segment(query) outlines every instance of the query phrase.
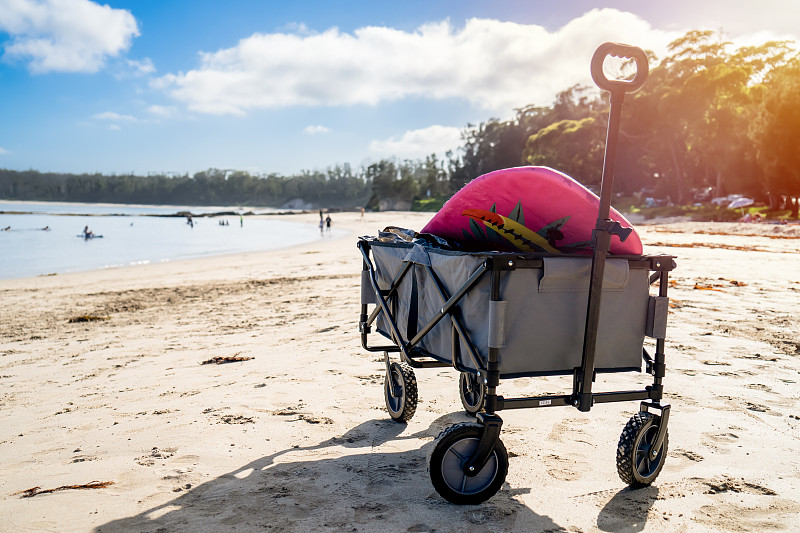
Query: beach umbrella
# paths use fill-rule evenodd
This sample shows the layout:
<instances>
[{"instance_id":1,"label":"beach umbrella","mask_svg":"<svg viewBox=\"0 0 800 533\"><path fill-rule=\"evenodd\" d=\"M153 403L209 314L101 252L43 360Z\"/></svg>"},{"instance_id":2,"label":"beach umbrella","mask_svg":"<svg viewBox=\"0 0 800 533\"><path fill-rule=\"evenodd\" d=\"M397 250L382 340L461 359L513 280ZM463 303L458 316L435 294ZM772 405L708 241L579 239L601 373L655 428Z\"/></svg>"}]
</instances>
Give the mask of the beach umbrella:
<instances>
[{"instance_id":1,"label":"beach umbrella","mask_svg":"<svg viewBox=\"0 0 800 533\"><path fill-rule=\"evenodd\" d=\"M741 209L743 216L744 212L743 207L749 206L753 204L755 200L745 197L740 198L736 199L730 203L728 207L733 209L737 208Z\"/></svg>"},{"instance_id":2,"label":"beach umbrella","mask_svg":"<svg viewBox=\"0 0 800 533\"><path fill-rule=\"evenodd\" d=\"M729 208L741 208L752 205L755 200L745 197L734 199L729 206Z\"/></svg>"}]
</instances>

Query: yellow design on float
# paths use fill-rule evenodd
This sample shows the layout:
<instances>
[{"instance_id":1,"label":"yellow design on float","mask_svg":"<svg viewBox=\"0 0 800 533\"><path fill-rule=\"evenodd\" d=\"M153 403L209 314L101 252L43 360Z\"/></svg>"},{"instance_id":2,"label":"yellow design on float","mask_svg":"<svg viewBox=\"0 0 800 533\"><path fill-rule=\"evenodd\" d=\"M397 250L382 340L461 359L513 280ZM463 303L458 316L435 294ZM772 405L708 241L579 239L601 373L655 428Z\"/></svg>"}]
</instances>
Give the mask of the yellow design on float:
<instances>
[{"instance_id":1,"label":"yellow design on float","mask_svg":"<svg viewBox=\"0 0 800 533\"><path fill-rule=\"evenodd\" d=\"M538 251L540 249L553 253L560 253L557 249L550 245L545 238L521 224L509 218L490 211L478 209L467 209L462 212L462 215L479 220L486 226L490 228L510 242L517 248L522 251Z\"/></svg>"}]
</instances>

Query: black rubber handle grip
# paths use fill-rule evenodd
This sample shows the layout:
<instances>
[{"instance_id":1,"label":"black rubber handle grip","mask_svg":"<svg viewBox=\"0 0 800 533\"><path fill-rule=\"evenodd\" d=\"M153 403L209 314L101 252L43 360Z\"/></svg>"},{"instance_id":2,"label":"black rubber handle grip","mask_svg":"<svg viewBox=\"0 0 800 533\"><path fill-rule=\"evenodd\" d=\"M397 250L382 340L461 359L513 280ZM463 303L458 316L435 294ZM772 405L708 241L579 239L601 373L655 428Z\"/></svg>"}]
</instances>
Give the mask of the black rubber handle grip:
<instances>
[{"instance_id":1,"label":"black rubber handle grip","mask_svg":"<svg viewBox=\"0 0 800 533\"><path fill-rule=\"evenodd\" d=\"M591 60L591 74L594 81L599 88L613 92L631 93L636 91L644 84L649 72L649 63L645 53L640 47L618 43L606 42L598 47ZM606 56L634 59L636 66L636 74L632 80L609 80L603 71L603 64Z\"/></svg>"}]
</instances>

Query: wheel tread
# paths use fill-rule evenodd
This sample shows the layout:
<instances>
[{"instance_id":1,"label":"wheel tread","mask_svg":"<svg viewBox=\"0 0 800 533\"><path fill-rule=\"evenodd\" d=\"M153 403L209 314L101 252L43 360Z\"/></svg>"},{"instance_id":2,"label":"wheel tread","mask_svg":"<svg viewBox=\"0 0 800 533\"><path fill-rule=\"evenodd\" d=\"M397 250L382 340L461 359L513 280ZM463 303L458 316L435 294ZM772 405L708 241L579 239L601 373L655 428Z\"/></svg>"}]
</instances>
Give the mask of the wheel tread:
<instances>
[{"instance_id":1,"label":"wheel tread","mask_svg":"<svg viewBox=\"0 0 800 533\"><path fill-rule=\"evenodd\" d=\"M392 363L391 367L398 367L401 373L403 381L403 394L405 398L403 408L399 415L395 416L390 412L392 419L398 422L408 422L415 414L418 403L418 387L415 375L412 367L407 362Z\"/></svg>"},{"instance_id":2,"label":"wheel tread","mask_svg":"<svg viewBox=\"0 0 800 533\"><path fill-rule=\"evenodd\" d=\"M661 452L661 463L657 468L649 482L644 483L636 479L634 475L635 466L634 464L634 448L636 444L637 437L642 429L652 418L654 424L659 425L661 418L648 412L638 412L629 420L621 433L617 449L616 459L618 475L623 482L634 487L641 487L649 485L659 474L667 456L668 438L666 434Z\"/></svg>"}]
</instances>

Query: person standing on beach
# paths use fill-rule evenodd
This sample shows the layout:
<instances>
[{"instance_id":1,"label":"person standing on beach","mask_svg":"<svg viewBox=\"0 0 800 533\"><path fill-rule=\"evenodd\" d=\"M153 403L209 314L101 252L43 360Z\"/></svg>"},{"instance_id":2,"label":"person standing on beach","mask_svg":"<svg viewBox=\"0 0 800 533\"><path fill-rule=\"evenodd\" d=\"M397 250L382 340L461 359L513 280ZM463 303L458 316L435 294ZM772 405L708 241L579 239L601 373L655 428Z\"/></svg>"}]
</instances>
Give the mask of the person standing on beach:
<instances>
[{"instance_id":1,"label":"person standing on beach","mask_svg":"<svg viewBox=\"0 0 800 533\"><path fill-rule=\"evenodd\" d=\"M319 224L320 232L321 236L322 235L324 230L324 221L321 217L320 219Z\"/></svg>"},{"instance_id":2,"label":"person standing on beach","mask_svg":"<svg viewBox=\"0 0 800 533\"><path fill-rule=\"evenodd\" d=\"M240 227L243 227L243 217L240 213Z\"/></svg>"},{"instance_id":3,"label":"person standing on beach","mask_svg":"<svg viewBox=\"0 0 800 533\"><path fill-rule=\"evenodd\" d=\"M330 231L332 219L331 219L330 215L328 215L325 220L326 226L327 231Z\"/></svg>"}]
</instances>

